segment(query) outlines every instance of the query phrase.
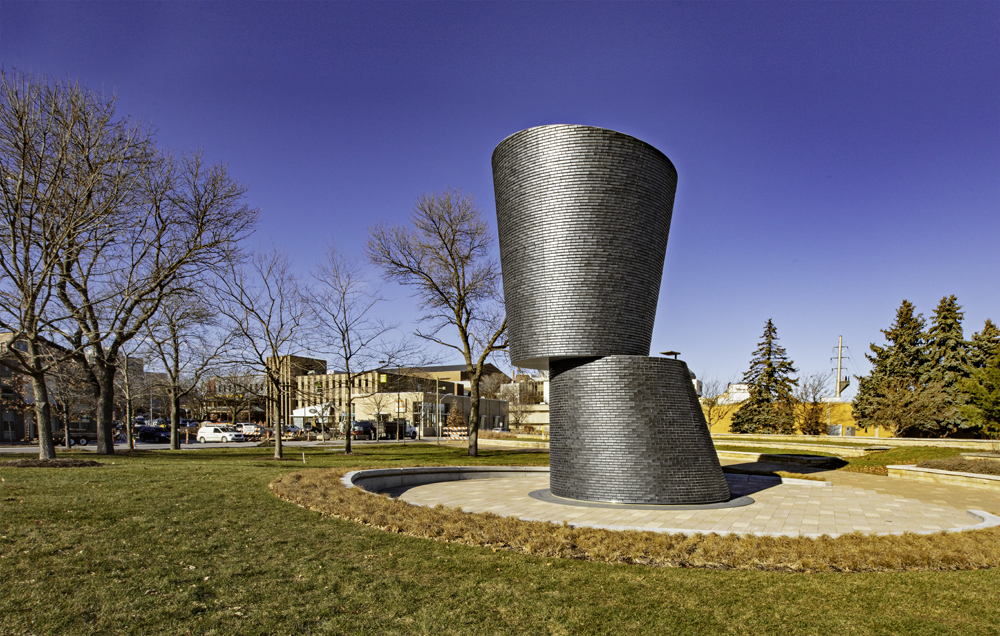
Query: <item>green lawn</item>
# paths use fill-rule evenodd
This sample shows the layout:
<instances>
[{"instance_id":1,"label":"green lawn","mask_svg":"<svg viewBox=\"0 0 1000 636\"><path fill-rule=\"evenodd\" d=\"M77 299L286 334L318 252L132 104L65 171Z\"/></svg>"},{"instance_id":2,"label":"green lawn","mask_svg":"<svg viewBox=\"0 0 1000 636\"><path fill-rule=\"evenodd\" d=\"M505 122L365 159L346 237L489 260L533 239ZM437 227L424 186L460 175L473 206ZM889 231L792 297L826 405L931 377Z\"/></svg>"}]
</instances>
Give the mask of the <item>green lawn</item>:
<instances>
[{"instance_id":1,"label":"green lawn","mask_svg":"<svg viewBox=\"0 0 1000 636\"><path fill-rule=\"evenodd\" d=\"M276 499L266 487L277 475L303 469L300 449L287 449L297 461L268 462L266 449L228 449L153 453L103 459L102 468L26 469L0 468L0 634L356 634L830 634L834 633L995 634L1000 620L1000 572L994 570L876 574L802 574L642 567L542 558L405 537L317 514ZM545 464L547 454L489 450L473 461L457 449L423 444L360 446L352 457L326 449L307 449L306 467L365 467L444 464Z\"/></svg>"}]
</instances>

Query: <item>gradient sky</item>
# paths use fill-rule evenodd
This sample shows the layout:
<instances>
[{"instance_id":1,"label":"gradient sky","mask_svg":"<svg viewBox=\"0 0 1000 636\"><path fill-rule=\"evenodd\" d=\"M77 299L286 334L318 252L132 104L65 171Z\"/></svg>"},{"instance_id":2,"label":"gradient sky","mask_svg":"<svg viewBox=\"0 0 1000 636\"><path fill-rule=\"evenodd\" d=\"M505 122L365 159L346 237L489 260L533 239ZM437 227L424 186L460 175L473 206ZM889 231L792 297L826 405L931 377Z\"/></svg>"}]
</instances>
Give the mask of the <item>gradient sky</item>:
<instances>
[{"instance_id":1,"label":"gradient sky","mask_svg":"<svg viewBox=\"0 0 1000 636\"><path fill-rule=\"evenodd\" d=\"M663 151L677 167L679 180L652 350L676 349L698 375L729 379L744 372L767 318L773 318L783 345L802 372L826 371L839 334L854 356L849 371L865 372L867 344L880 341L904 297L928 317L942 296L955 293L965 312L966 337L1000 314L1000 2L523 3L155 2L28 2L0 0L0 61L4 68L73 79L119 95L119 112L153 123L162 146L182 151L200 147L250 188L248 202L263 211L256 242L271 242L288 250L303 273L318 262L330 240L346 251L360 252L369 226L381 219L405 221L417 195L452 186L472 194L495 226L490 153L505 136L533 125L568 123L606 127L638 137ZM405 290L394 289L396 314L409 315L413 303Z\"/></svg>"}]
</instances>

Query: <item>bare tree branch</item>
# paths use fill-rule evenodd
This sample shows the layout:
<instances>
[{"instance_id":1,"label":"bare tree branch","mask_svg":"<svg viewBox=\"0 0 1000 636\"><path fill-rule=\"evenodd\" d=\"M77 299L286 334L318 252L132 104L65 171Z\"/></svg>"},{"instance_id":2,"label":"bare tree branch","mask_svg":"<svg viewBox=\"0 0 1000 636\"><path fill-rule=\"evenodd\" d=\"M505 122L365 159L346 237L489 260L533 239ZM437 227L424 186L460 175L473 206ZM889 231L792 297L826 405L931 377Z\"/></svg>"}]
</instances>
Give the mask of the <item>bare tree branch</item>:
<instances>
[{"instance_id":1,"label":"bare tree branch","mask_svg":"<svg viewBox=\"0 0 1000 636\"><path fill-rule=\"evenodd\" d=\"M385 278L410 287L424 314L421 319L431 330L416 332L419 337L462 352L470 379L471 397L469 456L478 455L479 387L484 365L491 354L506 348L506 321L500 289L500 267L490 255L493 239L486 222L471 196L463 196L459 191L447 190L443 193L420 196L411 215L412 227L380 224L372 228L365 252L371 261L381 267ZM457 344L438 335L441 330L450 326L457 332Z\"/></svg>"}]
</instances>

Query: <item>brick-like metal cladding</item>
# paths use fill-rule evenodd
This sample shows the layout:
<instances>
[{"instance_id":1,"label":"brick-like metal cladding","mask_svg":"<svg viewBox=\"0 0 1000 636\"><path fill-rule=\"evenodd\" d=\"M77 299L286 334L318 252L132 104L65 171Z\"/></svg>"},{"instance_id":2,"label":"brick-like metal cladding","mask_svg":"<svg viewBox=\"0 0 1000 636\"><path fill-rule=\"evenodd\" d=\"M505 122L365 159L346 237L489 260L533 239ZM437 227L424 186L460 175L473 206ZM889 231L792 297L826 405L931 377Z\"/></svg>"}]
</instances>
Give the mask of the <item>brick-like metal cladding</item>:
<instances>
[{"instance_id":1,"label":"brick-like metal cladding","mask_svg":"<svg viewBox=\"0 0 1000 636\"><path fill-rule=\"evenodd\" d=\"M528 129L511 135L496 147L492 159L511 360L520 367L547 369L549 359L613 355L648 355L649 351L677 180L676 169L664 154L641 140L611 130L577 125L551 125Z\"/></svg>"},{"instance_id":2,"label":"brick-like metal cladding","mask_svg":"<svg viewBox=\"0 0 1000 636\"><path fill-rule=\"evenodd\" d=\"M640 356L610 356L597 359L553 360L550 367L550 489L554 495L582 500L613 501L643 504L693 504L721 502L729 499L730 493L686 365L684 361Z\"/></svg>"}]
</instances>

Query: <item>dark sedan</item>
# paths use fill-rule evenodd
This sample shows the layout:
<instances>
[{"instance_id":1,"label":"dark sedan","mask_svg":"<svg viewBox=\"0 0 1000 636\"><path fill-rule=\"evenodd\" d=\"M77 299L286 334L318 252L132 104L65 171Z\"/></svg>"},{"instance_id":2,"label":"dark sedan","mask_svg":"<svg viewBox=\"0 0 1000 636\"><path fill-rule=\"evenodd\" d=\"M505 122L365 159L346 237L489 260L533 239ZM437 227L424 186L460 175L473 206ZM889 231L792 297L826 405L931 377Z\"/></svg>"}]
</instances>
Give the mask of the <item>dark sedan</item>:
<instances>
[{"instance_id":1,"label":"dark sedan","mask_svg":"<svg viewBox=\"0 0 1000 636\"><path fill-rule=\"evenodd\" d=\"M141 442L150 443L170 443L170 430L151 426L141 426L135 433L136 438Z\"/></svg>"}]
</instances>

